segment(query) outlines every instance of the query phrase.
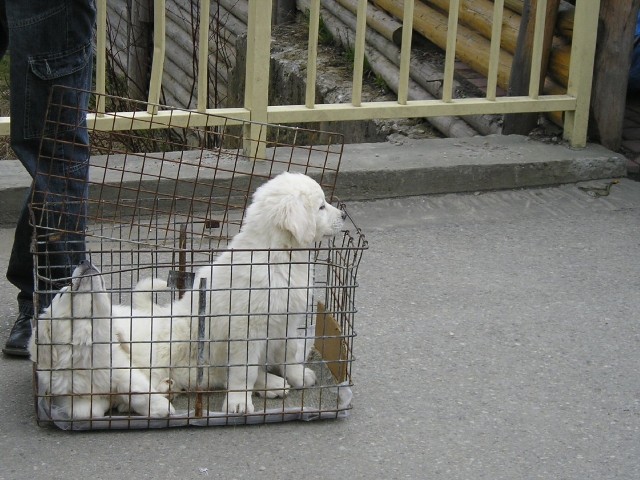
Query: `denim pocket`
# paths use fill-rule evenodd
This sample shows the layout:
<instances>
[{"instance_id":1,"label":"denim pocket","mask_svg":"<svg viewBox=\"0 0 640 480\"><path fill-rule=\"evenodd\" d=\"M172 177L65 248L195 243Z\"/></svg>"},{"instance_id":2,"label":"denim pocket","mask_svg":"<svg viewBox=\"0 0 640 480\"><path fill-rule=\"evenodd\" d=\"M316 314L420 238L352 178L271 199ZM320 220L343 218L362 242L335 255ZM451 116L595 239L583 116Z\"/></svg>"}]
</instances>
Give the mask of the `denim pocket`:
<instances>
[{"instance_id":1,"label":"denim pocket","mask_svg":"<svg viewBox=\"0 0 640 480\"><path fill-rule=\"evenodd\" d=\"M29 66L26 78L25 131L25 138L35 138L43 135L48 136L55 132L61 132L75 129L84 124L88 92L80 90L89 88L91 79L92 65L92 47L90 43L60 52L30 56L28 60ZM53 89L53 85L67 88L59 88Z\"/></svg>"}]
</instances>

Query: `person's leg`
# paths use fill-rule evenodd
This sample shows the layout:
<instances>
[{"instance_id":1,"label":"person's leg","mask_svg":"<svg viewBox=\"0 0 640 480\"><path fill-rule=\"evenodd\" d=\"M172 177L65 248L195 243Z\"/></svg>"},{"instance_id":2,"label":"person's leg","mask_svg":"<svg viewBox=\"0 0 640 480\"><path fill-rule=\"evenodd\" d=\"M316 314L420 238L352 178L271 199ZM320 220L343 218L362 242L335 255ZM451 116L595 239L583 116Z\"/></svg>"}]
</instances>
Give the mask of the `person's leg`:
<instances>
[{"instance_id":1,"label":"person's leg","mask_svg":"<svg viewBox=\"0 0 640 480\"><path fill-rule=\"evenodd\" d=\"M91 89L93 27L95 22L95 5L93 0L6 0L11 76L11 144L17 156L34 180L29 202L33 202L33 220L38 227L34 244L38 253L38 275L44 279L38 286L39 291L56 291L83 254L84 208L89 155L86 116L89 94L70 90L53 89L54 85L86 90ZM3 350L5 354L26 356L33 312L34 262L31 250L33 235L29 211L26 205L17 223L13 248L7 272L7 279L18 288L19 317ZM42 295L37 306L40 310L47 305L50 295ZM54 106L50 111L51 122L47 122L47 107L50 95Z\"/></svg>"}]
</instances>

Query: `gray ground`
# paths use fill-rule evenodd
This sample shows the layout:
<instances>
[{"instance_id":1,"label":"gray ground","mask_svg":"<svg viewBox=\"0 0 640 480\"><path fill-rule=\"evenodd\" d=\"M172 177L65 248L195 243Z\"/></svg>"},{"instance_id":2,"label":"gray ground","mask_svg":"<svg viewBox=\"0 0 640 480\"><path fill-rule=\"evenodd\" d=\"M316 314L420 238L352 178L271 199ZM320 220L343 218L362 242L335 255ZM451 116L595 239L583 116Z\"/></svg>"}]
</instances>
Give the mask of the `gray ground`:
<instances>
[{"instance_id":1,"label":"gray ground","mask_svg":"<svg viewBox=\"0 0 640 480\"><path fill-rule=\"evenodd\" d=\"M354 401L351 417L343 420L244 427L185 428L153 431L69 433L35 425L29 362L0 358L0 479L235 478L337 478L536 479L636 479L640 468L640 256L640 184L624 180L607 197L592 198L572 185L557 188L464 195L428 196L350 204L351 213L366 233L371 245L362 262L359 279ZM2 278L0 337L3 342L15 314L14 291ZM6 265L12 230L0 229L0 264Z\"/></svg>"}]
</instances>

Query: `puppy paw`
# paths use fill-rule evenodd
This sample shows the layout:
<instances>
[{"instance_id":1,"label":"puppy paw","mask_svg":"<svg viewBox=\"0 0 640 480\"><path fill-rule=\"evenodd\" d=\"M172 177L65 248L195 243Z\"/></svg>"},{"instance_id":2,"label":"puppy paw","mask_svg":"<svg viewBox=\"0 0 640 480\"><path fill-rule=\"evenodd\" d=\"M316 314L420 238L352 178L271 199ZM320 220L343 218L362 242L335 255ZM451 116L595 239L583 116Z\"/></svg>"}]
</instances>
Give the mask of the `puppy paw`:
<instances>
[{"instance_id":1,"label":"puppy paw","mask_svg":"<svg viewBox=\"0 0 640 480\"><path fill-rule=\"evenodd\" d=\"M228 393L222 408L222 412L233 414L233 413L244 414L249 414L254 412L254 407L249 392L231 392Z\"/></svg>"},{"instance_id":2,"label":"puppy paw","mask_svg":"<svg viewBox=\"0 0 640 480\"><path fill-rule=\"evenodd\" d=\"M315 385L317 381L316 373L312 370L308 368L304 368L304 387L309 387Z\"/></svg>"},{"instance_id":3,"label":"puppy paw","mask_svg":"<svg viewBox=\"0 0 640 480\"><path fill-rule=\"evenodd\" d=\"M175 382L170 378L165 378L157 383L155 390L157 392L166 394L166 395L170 401L173 397L174 385Z\"/></svg>"},{"instance_id":4,"label":"puppy paw","mask_svg":"<svg viewBox=\"0 0 640 480\"><path fill-rule=\"evenodd\" d=\"M268 373L266 375L266 382L256 381L255 390L258 396L265 397L271 399L280 397L283 398L287 396L291 387L287 381L284 378Z\"/></svg>"},{"instance_id":5,"label":"puppy paw","mask_svg":"<svg viewBox=\"0 0 640 480\"><path fill-rule=\"evenodd\" d=\"M98 405L92 408L92 404L90 400L81 399L77 399L72 406L71 416L74 420L81 419L88 419L94 417L100 417L104 415L105 411L100 409L102 408Z\"/></svg>"},{"instance_id":6,"label":"puppy paw","mask_svg":"<svg viewBox=\"0 0 640 480\"><path fill-rule=\"evenodd\" d=\"M175 409L169 400L161 396L154 396L150 403L149 408L149 413L150 417L164 418L175 414Z\"/></svg>"},{"instance_id":7,"label":"puppy paw","mask_svg":"<svg viewBox=\"0 0 640 480\"><path fill-rule=\"evenodd\" d=\"M315 385L317 380L315 372L309 368L305 368L301 366L289 366L287 370L287 379L294 388L298 388L309 387ZM293 368L298 367L300 368Z\"/></svg>"}]
</instances>

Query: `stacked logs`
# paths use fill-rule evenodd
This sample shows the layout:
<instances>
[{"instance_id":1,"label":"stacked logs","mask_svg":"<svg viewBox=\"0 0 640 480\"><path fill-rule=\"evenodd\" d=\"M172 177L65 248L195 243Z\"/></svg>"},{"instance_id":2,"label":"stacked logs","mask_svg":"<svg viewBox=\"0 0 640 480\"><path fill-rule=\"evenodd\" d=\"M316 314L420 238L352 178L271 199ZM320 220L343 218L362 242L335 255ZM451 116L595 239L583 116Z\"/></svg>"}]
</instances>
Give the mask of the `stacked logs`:
<instances>
[{"instance_id":1,"label":"stacked logs","mask_svg":"<svg viewBox=\"0 0 640 480\"><path fill-rule=\"evenodd\" d=\"M493 10L493 0L461 0L456 54L459 59L481 74L486 75L488 69ZM568 80L571 35L573 28L573 15L574 7L567 3L562 2L561 10L558 15L557 30L560 34L554 36L549 57L548 73L550 77L545 85L545 91L554 94L566 91ZM503 18L498 83L506 91L509 87L509 80L514 56L518 48L518 36L523 8L523 0L510 0L505 2L505 12ZM444 50L446 44L447 20L449 0L420 0L415 3L414 30ZM402 18L403 0L374 0L375 5L398 18ZM345 0L355 4L357 0Z\"/></svg>"}]
</instances>

